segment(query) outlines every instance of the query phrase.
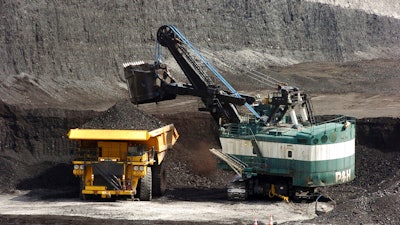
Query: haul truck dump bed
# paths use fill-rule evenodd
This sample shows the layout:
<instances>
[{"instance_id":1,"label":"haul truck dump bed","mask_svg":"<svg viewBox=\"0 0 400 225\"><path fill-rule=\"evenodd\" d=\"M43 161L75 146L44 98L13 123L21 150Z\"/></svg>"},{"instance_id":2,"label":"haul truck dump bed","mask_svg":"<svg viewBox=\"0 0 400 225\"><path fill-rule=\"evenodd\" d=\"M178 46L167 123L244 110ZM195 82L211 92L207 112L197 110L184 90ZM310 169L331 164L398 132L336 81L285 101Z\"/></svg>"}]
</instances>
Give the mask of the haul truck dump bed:
<instances>
[{"instance_id":1,"label":"haul truck dump bed","mask_svg":"<svg viewBox=\"0 0 400 225\"><path fill-rule=\"evenodd\" d=\"M136 197L142 200L151 200L153 195L161 195L165 190L165 175L162 167L162 163L167 150L172 148L179 136L173 124L171 124L151 131L145 130L124 130L102 129L71 129L68 134L69 139L74 140L79 142L76 159L73 162L74 167L73 174L81 178L81 199L99 198L124 199Z\"/></svg>"}]
</instances>

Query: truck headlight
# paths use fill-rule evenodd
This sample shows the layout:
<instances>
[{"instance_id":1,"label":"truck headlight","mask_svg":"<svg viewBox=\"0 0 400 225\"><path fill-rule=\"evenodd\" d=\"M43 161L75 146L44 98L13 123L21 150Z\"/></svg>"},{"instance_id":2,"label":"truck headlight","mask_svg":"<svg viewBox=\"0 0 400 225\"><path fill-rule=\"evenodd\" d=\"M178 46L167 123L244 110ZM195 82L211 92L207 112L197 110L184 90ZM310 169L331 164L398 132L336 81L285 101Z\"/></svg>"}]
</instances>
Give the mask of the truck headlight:
<instances>
[{"instance_id":1,"label":"truck headlight","mask_svg":"<svg viewBox=\"0 0 400 225\"><path fill-rule=\"evenodd\" d=\"M144 166L140 166L139 168L141 172L142 171L144 170Z\"/></svg>"},{"instance_id":2,"label":"truck headlight","mask_svg":"<svg viewBox=\"0 0 400 225\"><path fill-rule=\"evenodd\" d=\"M133 168L136 172L138 170L138 166L134 166Z\"/></svg>"},{"instance_id":3,"label":"truck headlight","mask_svg":"<svg viewBox=\"0 0 400 225\"><path fill-rule=\"evenodd\" d=\"M80 165L79 167L82 171L84 169L84 165Z\"/></svg>"},{"instance_id":4,"label":"truck headlight","mask_svg":"<svg viewBox=\"0 0 400 225\"><path fill-rule=\"evenodd\" d=\"M79 165L74 165L74 169L76 170L79 169Z\"/></svg>"}]
</instances>

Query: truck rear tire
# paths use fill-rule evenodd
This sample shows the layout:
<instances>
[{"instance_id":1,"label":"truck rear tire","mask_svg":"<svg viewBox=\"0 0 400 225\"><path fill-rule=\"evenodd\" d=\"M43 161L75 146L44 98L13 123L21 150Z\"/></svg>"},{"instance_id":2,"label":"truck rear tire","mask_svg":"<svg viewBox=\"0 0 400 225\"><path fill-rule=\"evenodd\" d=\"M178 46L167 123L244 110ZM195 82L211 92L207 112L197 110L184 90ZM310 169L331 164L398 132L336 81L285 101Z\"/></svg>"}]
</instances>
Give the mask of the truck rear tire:
<instances>
[{"instance_id":1,"label":"truck rear tire","mask_svg":"<svg viewBox=\"0 0 400 225\"><path fill-rule=\"evenodd\" d=\"M163 195L165 193L166 189L166 172L162 162L160 165L153 165L152 170L152 191L153 197L159 197Z\"/></svg>"},{"instance_id":2,"label":"truck rear tire","mask_svg":"<svg viewBox=\"0 0 400 225\"><path fill-rule=\"evenodd\" d=\"M142 201L151 201L152 199L152 171L151 167L147 167L147 172L145 177L140 179L140 183L139 198Z\"/></svg>"}]
</instances>

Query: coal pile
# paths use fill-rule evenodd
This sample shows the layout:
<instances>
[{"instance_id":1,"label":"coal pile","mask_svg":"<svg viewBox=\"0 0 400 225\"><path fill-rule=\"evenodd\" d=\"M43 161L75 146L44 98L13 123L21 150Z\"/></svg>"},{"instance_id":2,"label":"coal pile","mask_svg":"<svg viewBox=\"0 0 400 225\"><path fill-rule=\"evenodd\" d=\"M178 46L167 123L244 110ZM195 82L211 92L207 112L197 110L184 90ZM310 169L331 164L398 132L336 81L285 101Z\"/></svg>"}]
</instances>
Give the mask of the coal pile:
<instances>
[{"instance_id":1,"label":"coal pile","mask_svg":"<svg viewBox=\"0 0 400 225\"><path fill-rule=\"evenodd\" d=\"M161 127L167 124L173 123L180 134L180 138L171 151L169 151L164 161L166 172L167 188L224 188L230 178L231 173L217 169L216 164L216 158L207 150L211 147L218 147L218 139L213 136L217 135L217 129L215 124L211 117L207 114L193 113L173 115L157 118L150 114L144 112L127 100L122 100L90 121L82 125L80 128L91 129L122 129L145 130L153 130ZM194 126L198 126L196 130Z\"/></svg>"},{"instance_id":2,"label":"coal pile","mask_svg":"<svg viewBox=\"0 0 400 225\"><path fill-rule=\"evenodd\" d=\"M380 150L363 146L357 146L356 151L356 179L352 182L348 184L333 187L329 187L326 191L337 203L336 208L332 211L307 222L314 224L336 224L340 225L355 224L398 224L400 220L400 214L398 213L400 209L400 152L384 153Z\"/></svg>"},{"instance_id":3,"label":"coal pile","mask_svg":"<svg viewBox=\"0 0 400 225\"><path fill-rule=\"evenodd\" d=\"M185 189L189 188L202 189L212 189L225 188L229 181L234 177L234 173L230 171L223 171L217 167L217 158L208 150L211 148L220 148L218 133L218 127L211 115L207 112L179 112L181 113L163 114L156 115L159 119L168 123L173 123L180 136L172 151L168 152L165 160L165 164L167 180L167 189Z\"/></svg>"},{"instance_id":4,"label":"coal pile","mask_svg":"<svg viewBox=\"0 0 400 225\"><path fill-rule=\"evenodd\" d=\"M116 129L139 130L153 130L161 127L167 124L162 122L153 116L145 113L142 111L128 100L121 100L113 106L99 115L99 116L84 124L79 128L92 129Z\"/></svg>"}]
</instances>

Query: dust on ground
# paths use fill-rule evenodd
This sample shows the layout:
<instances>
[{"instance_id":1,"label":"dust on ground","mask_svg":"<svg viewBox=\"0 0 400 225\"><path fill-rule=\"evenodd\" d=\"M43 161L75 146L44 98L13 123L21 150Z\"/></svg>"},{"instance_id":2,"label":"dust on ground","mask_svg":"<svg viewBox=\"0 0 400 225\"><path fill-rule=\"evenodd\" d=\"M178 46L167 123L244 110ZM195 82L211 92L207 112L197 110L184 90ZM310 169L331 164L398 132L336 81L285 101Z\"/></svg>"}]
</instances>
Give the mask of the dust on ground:
<instances>
[{"instance_id":1,"label":"dust on ground","mask_svg":"<svg viewBox=\"0 0 400 225\"><path fill-rule=\"evenodd\" d=\"M274 216L275 221L279 222L296 221L309 219L316 216L314 203L302 203L296 204L279 201L262 201L262 200L243 202L232 202L227 200L207 198L203 200L193 200L193 201L174 199L174 194L180 195L179 193L169 191L164 197L156 199L150 202L146 201L95 202L85 202L74 199L43 200L19 195L0 195L0 199L3 204L0 207L1 214L40 216L38 215L61 216L86 217L88 221L92 218L107 220L111 219L118 220L129 220L133 224L141 224L141 221L151 221L158 222L162 221L167 224L175 224L175 222L185 222L188 224L204 223L221 224L252 224L256 218L260 223L268 223L270 215ZM331 209L333 206L328 203L320 203L319 208ZM207 191L200 192L193 189L192 195L204 195Z\"/></svg>"}]
</instances>

